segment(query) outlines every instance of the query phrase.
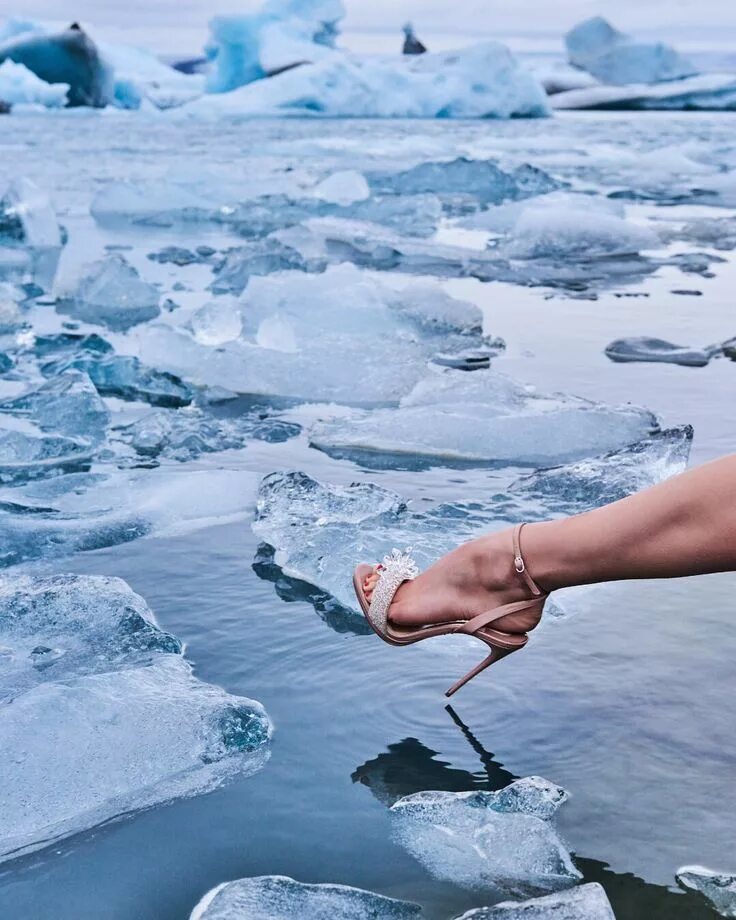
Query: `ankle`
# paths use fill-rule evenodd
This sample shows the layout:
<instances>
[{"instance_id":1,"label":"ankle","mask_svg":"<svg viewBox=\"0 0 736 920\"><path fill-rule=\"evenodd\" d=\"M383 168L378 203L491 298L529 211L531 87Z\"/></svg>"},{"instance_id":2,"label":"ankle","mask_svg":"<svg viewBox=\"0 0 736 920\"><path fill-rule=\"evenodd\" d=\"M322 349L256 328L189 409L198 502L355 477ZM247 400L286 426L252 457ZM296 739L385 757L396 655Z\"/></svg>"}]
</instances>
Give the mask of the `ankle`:
<instances>
[{"instance_id":1,"label":"ankle","mask_svg":"<svg viewBox=\"0 0 736 920\"><path fill-rule=\"evenodd\" d=\"M580 562L580 553L571 554L567 549L568 541L565 537L565 520L527 524L522 530L521 549L528 573L543 592L548 593L558 589L580 583L575 572Z\"/></svg>"},{"instance_id":2,"label":"ankle","mask_svg":"<svg viewBox=\"0 0 736 920\"><path fill-rule=\"evenodd\" d=\"M512 531L508 529L484 537L475 542L475 563L479 580L487 591L500 596L503 604L526 599L532 595L529 588L516 569L512 535Z\"/></svg>"}]
</instances>

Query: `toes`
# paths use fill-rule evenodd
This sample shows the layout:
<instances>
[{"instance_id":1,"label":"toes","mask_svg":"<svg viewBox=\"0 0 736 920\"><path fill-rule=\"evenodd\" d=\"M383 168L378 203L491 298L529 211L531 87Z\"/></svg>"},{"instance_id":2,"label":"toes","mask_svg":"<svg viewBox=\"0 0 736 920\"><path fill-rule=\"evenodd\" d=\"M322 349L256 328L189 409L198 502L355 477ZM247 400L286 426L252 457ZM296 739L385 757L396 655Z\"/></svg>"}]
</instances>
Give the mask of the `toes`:
<instances>
[{"instance_id":1,"label":"toes","mask_svg":"<svg viewBox=\"0 0 736 920\"><path fill-rule=\"evenodd\" d=\"M364 595L369 599L375 589L379 579L379 572L374 571L364 579L363 586Z\"/></svg>"}]
</instances>

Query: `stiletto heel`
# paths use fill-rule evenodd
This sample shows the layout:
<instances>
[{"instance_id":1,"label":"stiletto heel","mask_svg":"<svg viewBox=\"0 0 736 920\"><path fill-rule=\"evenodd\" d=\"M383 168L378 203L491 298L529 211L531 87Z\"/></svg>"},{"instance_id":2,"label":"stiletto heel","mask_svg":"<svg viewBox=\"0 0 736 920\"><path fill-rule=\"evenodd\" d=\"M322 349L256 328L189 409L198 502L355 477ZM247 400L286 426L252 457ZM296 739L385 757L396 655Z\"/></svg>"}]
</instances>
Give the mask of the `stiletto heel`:
<instances>
[{"instance_id":1,"label":"stiletto heel","mask_svg":"<svg viewBox=\"0 0 736 920\"><path fill-rule=\"evenodd\" d=\"M527 631L535 627L541 618L542 609L548 595L541 590L528 572L520 547L520 536L524 524L519 524L513 530L513 567L532 595L529 599L503 605L485 612L468 620L461 620L416 627L403 627L390 623L388 618L389 608L398 589L405 581L412 580L420 573L410 554L395 550L377 567L366 564L357 565L353 575L354 588L361 608L371 628L387 643L398 646L411 644L429 638L451 634L468 634L484 642L491 650L490 654L477 666L457 682L445 694L450 696L489 666L525 646L528 640ZM526 612L526 627L517 631L499 630L492 625L503 618L520 612ZM379 578L369 602L363 589L366 578L378 572ZM531 627L529 621L529 613L533 613Z\"/></svg>"},{"instance_id":2,"label":"stiletto heel","mask_svg":"<svg viewBox=\"0 0 736 920\"><path fill-rule=\"evenodd\" d=\"M454 684L445 692L445 696L449 698L458 690L480 673L493 664L512 653L526 646L526 641L521 645L510 648L503 648L499 646L490 646L491 652L486 658Z\"/></svg>"}]
</instances>

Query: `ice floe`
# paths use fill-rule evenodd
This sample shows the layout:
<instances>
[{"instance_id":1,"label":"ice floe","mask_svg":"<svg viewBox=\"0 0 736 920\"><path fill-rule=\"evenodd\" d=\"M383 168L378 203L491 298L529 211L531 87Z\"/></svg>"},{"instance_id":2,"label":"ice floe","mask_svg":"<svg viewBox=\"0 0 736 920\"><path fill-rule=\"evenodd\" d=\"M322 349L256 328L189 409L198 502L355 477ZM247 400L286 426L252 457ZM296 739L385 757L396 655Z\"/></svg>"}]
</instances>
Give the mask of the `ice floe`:
<instances>
[{"instance_id":1,"label":"ice floe","mask_svg":"<svg viewBox=\"0 0 736 920\"><path fill-rule=\"evenodd\" d=\"M728 918L736 918L736 875L723 872L717 872L701 866L690 865L679 868L676 875L678 883L686 890L698 892L705 897L719 915Z\"/></svg>"},{"instance_id":2,"label":"ice floe","mask_svg":"<svg viewBox=\"0 0 736 920\"><path fill-rule=\"evenodd\" d=\"M488 907L472 909L455 920L535 920L616 920L603 886L597 883L587 883L568 890L525 901L517 902L507 901Z\"/></svg>"},{"instance_id":3,"label":"ice floe","mask_svg":"<svg viewBox=\"0 0 736 920\"><path fill-rule=\"evenodd\" d=\"M276 549L275 562L286 575L310 584L331 595L347 612L357 608L350 574L358 560L380 560L393 547L412 546L412 554L423 569L462 542L517 521L532 521L589 510L656 483L685 470L692 437L692 428L667 430L636 445L601 457L537 472L514 481L506 491L490 496L485 502L446 503L427 508L411 508L399 494L367 482L344 486L324 484L301 472L272 473L261 482L253 528L258 537Z\"/></svg>"},{"instance_id":4,"label":"ice floe","mask_svg":"<svg viewBox=\"0 0 736 920\"><path fill-rule=\"evenodd\" d=\"M551 821L555 812L568 796L563 789L537 776L517 781L510 787L497 793L428 791L407 796L398 800L391 808L394 838L435 877L472 889L496 889L518 897L571 887L581 876Z\"/></svg>"},{"instance_id":5,"label":"ice floe","mask_svg":"<svg viewBox=\"0 0 736 920\"><path fill-rule=\"evenodd\" d=\"M647 410L629 405L612 407L564 394L542 394L492 370L481 370L471 373L449 369L437 369L424 379L394 408L362 411L315 423L309 431L310 444L338 457L383 455L428 457L439 463L456 461L543 466L572 461L621 448L641 440L658 429L657 419Z\"/></svg>"},{"instance_id":6,"label":"ice floe","mask_svg":"<svg viewBox=\"0 0 736 920\"><path fill-rule=\"evenodd\" d=\"M6 702L0 709L0 733L4 754L0 770L0 799L6 820L0 839L0 861L16 857L88 828L173 799L209 791L236 774L253 772L263 764L271 731L269 720L260 704L199 681L182 658L179 640L160 630L145 603L120 580L92 576L4 577L0 580L0 634L5 652L1 686Z\"/></svg>"},{"instance_id":7,"label":"ice floe","mask_svg":"<svg viewBox=\"0 0 736 920\"><path fill-rule=\"evenodd\" d=\"M648 337L631 337L614 340L605 348L605 354L613 361L619 363L642 362L667 363L693 367L704 367L716 356L722 354L728 343L698 348L677 345L658 338Z\"/></svg>"},{"instance_id":8,"label":"ice floe","mask_svg":"<svg viewBox=\"0 0 736 920\"><path fill-rule=\"evenodd\" d=\"M302 883L283 876L261 876L224 883L209 891L194 908L189 920L292 920L297 917L301 920L322 920L328 916L332 920L406 920L417 917L422 912L418 905L390 898L371 892L343 885Z\"/></svg>"}]
</instances>

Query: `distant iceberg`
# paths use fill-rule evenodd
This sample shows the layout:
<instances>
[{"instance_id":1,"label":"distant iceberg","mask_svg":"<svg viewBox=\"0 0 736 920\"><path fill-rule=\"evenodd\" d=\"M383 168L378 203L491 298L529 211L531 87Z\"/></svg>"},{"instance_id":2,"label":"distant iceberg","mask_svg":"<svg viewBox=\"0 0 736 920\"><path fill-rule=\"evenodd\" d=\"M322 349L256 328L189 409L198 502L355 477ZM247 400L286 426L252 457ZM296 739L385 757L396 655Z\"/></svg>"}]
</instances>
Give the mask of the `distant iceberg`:
<instances>
[{"instance_id":1,"label":"distant iceberg","mask_svg":"<svg viewBox=\"0 0 736 920\"><path fill-rule=\"evenodd\" d=\"M574 89L556 94L550 102L555 110L579 109L652 110L676 110L729 111L736 110L736 74L722 74L714 73L696 75L691 77L654 84L636 83L628 85L596 85L586 88Z\"/></svg>"},{"instance_id":2,"label":"distant iceberg","mask_svg":"<svg viewBox=\"0 0 736 920\"><path fill-rule=\"evenodd\" d=\"M640 41L616 29L605 19L597 16L584 21L567 33L565 39L569 60L571 64L591 74L603 83L621 85L640 83L648 84L694 76L697 72L697 68L670 46L661 42L650 42Z\"/></svg>"}]
</instances>

